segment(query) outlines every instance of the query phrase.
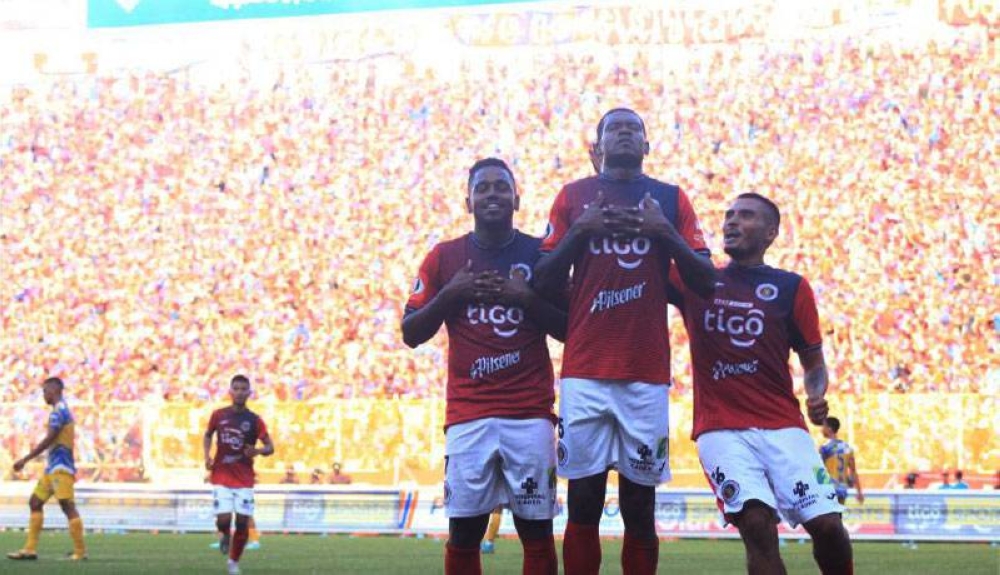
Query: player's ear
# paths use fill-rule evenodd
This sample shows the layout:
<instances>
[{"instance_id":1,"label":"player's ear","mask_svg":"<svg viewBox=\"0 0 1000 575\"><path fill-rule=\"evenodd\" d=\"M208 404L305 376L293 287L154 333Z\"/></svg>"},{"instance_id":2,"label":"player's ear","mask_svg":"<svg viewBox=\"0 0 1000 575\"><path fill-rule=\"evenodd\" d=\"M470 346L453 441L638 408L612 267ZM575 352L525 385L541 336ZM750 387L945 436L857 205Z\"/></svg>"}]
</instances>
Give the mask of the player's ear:
<instances>
[{"instance_id":1,"label":"player's ear","mask_svg":"<svg viewBox=\"0 0 1000 575\"><path fill-rule=\"evenodd\" d=\"M644 156L649 154L650 152L650 145L648 141L644 142L643 150L643 154Z\"/></svg>"},{"instance_id":2,"label":"player's ear","mask_svg":"<svg viewBox=\"0 0 1000 575\"><path fill-rule=\"evenodd\" d=\"M473 212L471 197L471 190L469 190L469 191L466 198L465 197L465 202L467 209L468 213L472 214Z\"/></svg>"},{"instance_id":3,"label":"player's ear","mask_svg":"<svg viewBox=\"0 0 1000 575\"><path fill-rule=\"evenodd\" d=\"M518 212L519 208L520 197L517 191L516 187L515 186L514 192L513 205L513 210Z\"/></svg>"}]
</instances>

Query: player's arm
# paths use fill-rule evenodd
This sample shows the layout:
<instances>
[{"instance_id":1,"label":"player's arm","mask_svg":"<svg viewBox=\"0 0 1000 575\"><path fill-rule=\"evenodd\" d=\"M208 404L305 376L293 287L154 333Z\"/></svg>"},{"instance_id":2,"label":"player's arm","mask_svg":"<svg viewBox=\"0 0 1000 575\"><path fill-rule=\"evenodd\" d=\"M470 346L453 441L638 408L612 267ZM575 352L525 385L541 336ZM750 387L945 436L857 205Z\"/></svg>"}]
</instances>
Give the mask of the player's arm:
<instances>
[{"instance_id":1,"label":"player's arm","mask_svg":"<svg viewBox=\"0 0 1000 575\"><path fill-rule=\"evenodd\" d=\"M599 190L594 201L587 205L581 216L571 223L567 223L565 215L569 209L563 206L565 195L565 189L557 199L552 211L549 224L549 234L556 234L557 242L552 246L548 236L541 247L545 252L535 265L533 285L543 297L555 302L564 294L570 270L580 251L592 236L608 235L610 231L606 225L606 215L616 214L618 210L606 209L603 204L603 193Z\"/></svg>"},{"instance_id":2,"label":"player's arm","mask_svg":"<svg viewBox=\"0 0 1000 575\"><path fill-rule=\"evenodd\" d=\"M421 269L419 282L423 282L423 288L430 297L424 305L413 306L414 298L424 294L414 294L408 303L402 322L403 341L410 347L414 348L431 339L437 332L447 317L459 306L480 297L479 289L488 291L494 288L484 285L484 281L472 271L472 261L468 261L465 267L456 272L443 288L435 292L432 282L436 274L436 258L431 254L427 259Z\"/></svg>"},{"instance_id":3,"label":"player's arm","mask_svg":"<svg viewBox=\"0 0 1000 575\"><path fill-rule=\"evenodd\" d=\"M798 353L804 372L803 384L807 394L807 410L810 421L816 425L822 425L828 415L829 409L825 396L828 386L828 373L822 347L816 347Z\"/></svg>"},{"instance_id":4,"label":"player's arm","mask_svg":"<svg viewBox=\"0 0 1000 575\"><path fill-rule=\"evenodd\" d=\"M262 445L261 449L254 446L247 446L245 453L248 457L254 457L258 455L263 456L271 456L274 452L274 446L271 438L269 434L265 434L258 439Z\"/></svg>"},{"instance_id":5,"label":"player's arm","mask_svg":"<svg viewBox=\"0 0 1000 575\"><path fill-rule=\"evenodd\" d=\"M854 488L856 489L856 498L859 503L864 503L864 496L860 476L857 471L854 454L850 454L848 457L848 465L850 476L852 479Z\"/></svg>"},{"instance_id":6,"label":"player's arm","mask_svg":"<svg viewBox=\"0 0 1000 575\"><path fill-rule=\"evenodd\" d=\"M658 242L668 256L673 259L681 279L687 288L701 297L706 297L714 291L716 278L716 269L712 263L695 215L686 195L679 191L677 198L677 226L673 225L665 216L660 205L648 192L641 203L638 212L638 225L637 234L649 237Z\"/></svg>"},{"instance_id":7,"label":"player's arm","mask_svg":"<svg viewBox=\"0 0 1000 575\"><path fill-rule=\"evenodd\" d=\"M823 425L829 410L825 397L829 382L828 372L822 347L822 337L820 331L818 313L814 294L808 281L802 278L796 291L791 318L790 344L799 357L804 373L803 383L807 394L807 410L810 421L816 425Z\"/></svg>"},{"instance_id":8,"label":"player's arm","mask_svg":"<svg viewBox=\"0 0 1000 575\"><path fill-rule=\"evenodd\" d=\"M28 454L14 463L13 466L14 471L20 472L24 468L25 464L46 451L56 441L62 426L54 427L50 425L46 435Z\"/></svg>"},{"instance_id":9,"label":"player's arm","mask_svg":"<svg viewBox=\"0 0 1000 575\"><path fill-rule=\"evenodd\" d=\"M211 452L213 437L217 430L217 413L213 413L211 417L206 431L203 437L203 447L205 467L208 471L212 471L214 461L211 455Z\"/></svg>"}]
</instances>

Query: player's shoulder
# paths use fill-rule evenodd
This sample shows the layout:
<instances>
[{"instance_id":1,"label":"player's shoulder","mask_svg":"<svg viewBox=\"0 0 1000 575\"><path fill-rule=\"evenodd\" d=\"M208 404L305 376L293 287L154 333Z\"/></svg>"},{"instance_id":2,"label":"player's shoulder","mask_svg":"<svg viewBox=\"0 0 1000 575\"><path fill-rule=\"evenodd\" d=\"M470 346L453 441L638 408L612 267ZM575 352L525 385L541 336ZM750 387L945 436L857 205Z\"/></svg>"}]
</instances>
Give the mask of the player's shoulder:
<instances>
[{"instance_id":1,"label":"player's shoulder","mask_svg":"<svg viewBox=\"0 0 1000 575\"><path fill-rule=\"evenodd\" d=\"M444 240L436 244L432 249L432 253L437 253L439 257L445 257L452 254L465 251L466 243L468 242L469 232L460 236Z\"/></svg>"},{"instance_id":2,"label":"player's shoulder","mask_svg":"<svg viewBox=\"0 0 1000 575\"><path fill-rule=\"evenodd\" d=\"M599 176L594 175L567 182L559 193L564 196L564 200L569 202L578 201L584 198L588 198L597 192L600 188L601 180Z\"/></svg>"},{"instance_id":3,"label":"player's shoulder","mask_svg":"<svg viewBox=\"0 0 1000 575\"><path fill-rule=\"evenodd\" d=\"M526 233L519 229L515 229L515 237L516 241L520 246L529 248L530 249L538 249L541 245L543 241L543 238Z\"/></svg>"}]
</instances>

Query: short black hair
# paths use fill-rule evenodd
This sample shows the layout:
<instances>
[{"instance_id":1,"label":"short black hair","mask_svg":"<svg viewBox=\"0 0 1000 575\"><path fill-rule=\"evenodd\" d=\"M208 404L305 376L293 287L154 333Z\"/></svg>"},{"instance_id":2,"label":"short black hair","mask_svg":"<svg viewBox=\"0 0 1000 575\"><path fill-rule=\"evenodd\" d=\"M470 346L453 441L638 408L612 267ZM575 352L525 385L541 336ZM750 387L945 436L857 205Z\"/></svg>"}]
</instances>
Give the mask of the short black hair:
<instances>
[{"instance_id":1,"label":"short black hair","mask_svg":"<svg viewBox=\"0 0 1000 575\"><path fill-rule=\"evenodd\" d=\"M834 417L827 417L825 422L828 427L835 433L839 431L841 424L838 418Z\"/></svg>"},{"instance_id":2,"label":"short black hair","mask_svg":"<svg viewBox=\"0 0 1000 575\"><path fill-rule=\"evenodd\" d=\"M248 377L242 374L236 374L232 379L230 385L232 385L238 382L245 382L250 387L250 381Z\"/></svg>"},{"instance_id":3,"label":"short black hair","mask_svg":"<svg viewBox=\"0 0 1000 575\"><path fill-rule=\"evenodd\" d=\"M60 391L64 390L65 385L62 379L58 377L48 377L43 383L43 385L54 384L58 387Z\"/></svg>"},{"instance_id":4,"label":"short black hair","mask_svg":"<svg viewBox=\"0 0 1000 575\"><path fill-rule=\"evenodd\" d=\"M738 195L736 199L744 198L755 199L762 202L769 208L770 216L776 228L780 227L781 216L779 208L773 201L762 195L754 192L746 192Z\"/></svg>"},{"instance_id":5,"label":"short black hair","mask_svg":"<svg viewBox=\"0 0 1000 575\"><path fill-rule=\"evenodd\" d=\"M488 167L494 167L502 169L507 172L510 177L512 182L516 184L513 172L512 171L505 161L495 157L489 157L477 160L469 170L467 187L471 188L472 182L477 172L482 169Z\"/></svg>"},{"instance_id":6,"label":"short black hair","mask_svg":"<svg viewBox=\"0 0 1000 575\"><path fill-rule=\"evenodd\" d=\"M600 141L607 118L612 114L619 112L626 112L634 115L639 119L644 135L646 132L646 127L643 118L636 112L630 108L622 107L614 108L608 111L602 116L597 125L596 134L598 143Z\"/></svg>"}]
</instances>

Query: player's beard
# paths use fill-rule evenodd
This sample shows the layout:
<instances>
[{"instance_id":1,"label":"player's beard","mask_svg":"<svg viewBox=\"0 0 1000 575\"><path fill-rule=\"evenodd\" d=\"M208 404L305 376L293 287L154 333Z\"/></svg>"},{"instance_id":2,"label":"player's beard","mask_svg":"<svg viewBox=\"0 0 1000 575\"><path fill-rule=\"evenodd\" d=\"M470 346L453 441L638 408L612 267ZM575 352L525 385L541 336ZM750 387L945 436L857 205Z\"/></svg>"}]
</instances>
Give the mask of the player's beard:
<instances>
[{"instance_id":1,"label":"player's beard","mask_svg":"<svg viewBox=\"0 0 1000 575\"><path fill-rule=\"evenodd\" d=\"M641 167L642 163L642 155L624 153L606 154L604 161L604 167L614 169L627 169L632 170Z\"/></svg>"}]
</instances>

